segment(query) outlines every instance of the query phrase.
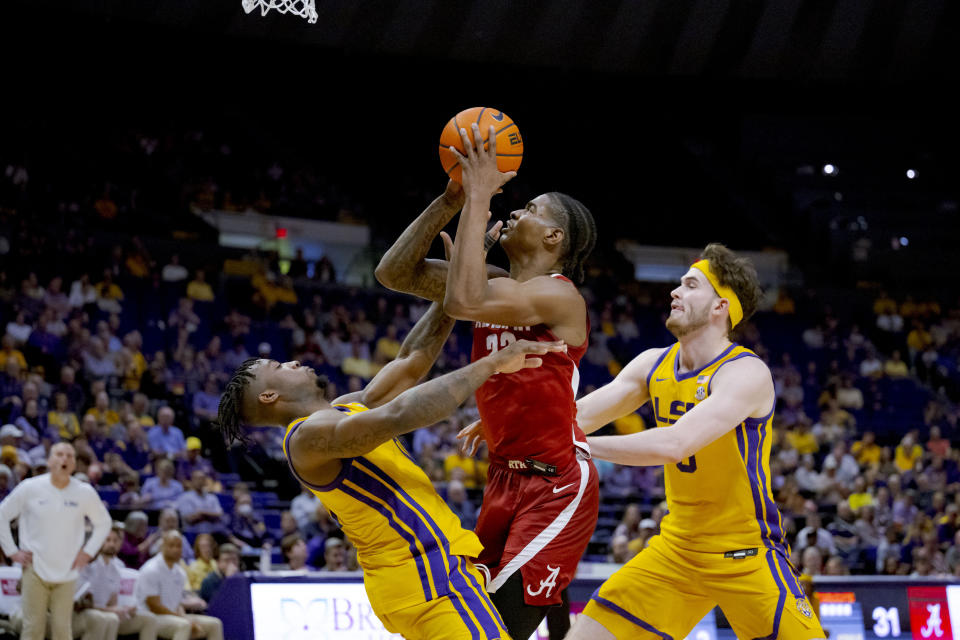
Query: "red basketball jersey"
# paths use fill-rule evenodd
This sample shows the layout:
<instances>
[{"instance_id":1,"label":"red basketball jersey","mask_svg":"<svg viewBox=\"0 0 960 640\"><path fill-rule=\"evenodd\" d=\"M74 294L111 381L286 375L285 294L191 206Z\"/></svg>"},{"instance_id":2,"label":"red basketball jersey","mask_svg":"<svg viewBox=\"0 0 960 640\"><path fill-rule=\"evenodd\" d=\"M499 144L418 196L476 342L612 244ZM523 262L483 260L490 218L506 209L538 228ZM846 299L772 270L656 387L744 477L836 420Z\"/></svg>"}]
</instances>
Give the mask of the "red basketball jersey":
<instances>
[{"instance_id":1,"label":"red basketball jersey","mask_svg":"<svg viewBox=\"0 0 960 640\"><path fill-rule=\"evenodd\" d=\"M540 368L523 369L511 374L495 374L476 391L477 406L484 425L491 462L507 465L512 461L523 461L528 458L565 468L576 461L575 448L589 454L585 436L576 421L576 395L579 383L579 363L587 348L589 338L581 346L568 345L566 353L552 352L542 356L543 364ZM527 327L516 327L478 322L474 324L472 355L474 361L521 339L533 341L555 341L559 339L546 324ZM554 275L568 282L566 277ZM586 331L589 336L589 318Z\"/></svg>"}]
</instances>

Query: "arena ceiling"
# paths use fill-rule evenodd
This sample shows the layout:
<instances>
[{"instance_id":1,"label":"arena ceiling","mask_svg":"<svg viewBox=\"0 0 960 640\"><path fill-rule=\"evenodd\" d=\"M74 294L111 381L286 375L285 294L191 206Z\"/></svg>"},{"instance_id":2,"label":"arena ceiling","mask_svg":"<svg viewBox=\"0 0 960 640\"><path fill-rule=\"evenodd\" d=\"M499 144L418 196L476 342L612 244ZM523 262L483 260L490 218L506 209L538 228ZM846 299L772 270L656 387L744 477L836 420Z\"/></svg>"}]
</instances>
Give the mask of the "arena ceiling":
<instances>
[{"instance_id":1,"label":"arena ceiling","mask_svg":"<svg viewBox=\"0 0 960 640\"><path fill-rule=\"evenodd\" d=\"M26 86L42 80L43 108L61 104L59 96L83 96L79 110L126 104L126 112L159 107L202 110L216 104L253 124L283 126L307 139L316 134L311 119L324 115L341 126L321 130L358 164L372 163L368 130L358 134L350 117L397 137L396 126L410 126L412 138L433 140L437 124L462 107L495 102L523 124L531 152L524 176L537 183L545 174L586 193L621 231L655 244L677 244L675 221L688 220L687 242L707 241L733 225L751 247L782 246L818 265L826 254L844 256L866 234L883 251L892 238L913 237L915 267L960 237L957 212L960 139L952 90L958 79L960 4L949 0L317 0L317 24L289 16L244 14L239 0L73 0L69 2L7 1L0 27L9 85ZM22 104L35 106L37 93L21 92ZM823 176L826 162L841 167L836 176ZM920 180L905 180L908 167L919 171Z\"/></svg>"},{"instance_id":2,"label":"arena ceiling","mask_svg":"<svg viewBox=\"0 0 960 640\"><path fill-rule=\"evenodd\" d=\"M85 16L117 24L149 24L220 36L266 39L278 42L354 52L500 64L556 67L642 75L802 80L847 80L859 82L905 82L921 77L947 79L953 71L958 49L956 35L958 5L948 0L348 0L316 0L319 19L314 25L287 16L245 16L239 0L78 0L38 3L33 0L14 0L5 4L8 21L20 11L51 22Z\"/></svg>"}]
</instances>

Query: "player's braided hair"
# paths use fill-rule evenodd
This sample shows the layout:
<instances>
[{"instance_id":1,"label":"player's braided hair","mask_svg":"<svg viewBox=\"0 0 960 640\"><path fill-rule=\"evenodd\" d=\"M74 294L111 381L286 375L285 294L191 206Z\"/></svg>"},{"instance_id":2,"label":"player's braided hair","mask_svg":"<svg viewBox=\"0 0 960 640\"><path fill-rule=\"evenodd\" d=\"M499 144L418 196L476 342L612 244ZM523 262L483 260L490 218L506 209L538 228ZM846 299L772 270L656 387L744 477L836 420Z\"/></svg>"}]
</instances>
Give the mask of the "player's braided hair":
<instances>
[{"instance_id":1,"label":"player's braided hair","mask_svg":"<svg viewBox=\"0 0 960 640\"><path fill-rule=\"evenodd\" d=\"M748 258L738 256L724 245L720 243L712 243L707 245L701 254L701 258L709 261L711 271L715 274L721 285L728 286L732 288L740 302L743 312L743 320L748 320L756 310L760 300L762 293L757 272L753 264Z\"/></svg>"},{"instance_id":2,"label":"player's braided hair","mask_svg":"<svg viewBox=\"0 0 960 640\"><path fill-rule=\"evenodd\" d=\"M255 377L251 370L252 366L257 362L258 358L251 358L246 360L235 370L222 395L218 407L218 416L215 424L220 430L227 444L237 441L242 443L247 441L242 428L244 422L243 411L244 395L251 381Z\"/></svg>"},{"instance_id":3,"label":"player's braided hair","mask_svg":"<svg viewBox=\"0 0 960 640\"><path fill-rule=\"evenodd\" d=\"M546 194L550 199L553 211L557 214L564 229L564 257L562 273L576 284L582 283L584 276L584 264L592 251L596 242L596 226L593 216L587 207L577 200L565 194L557 192L551 192Z\"/></svg>"}]
</instances>

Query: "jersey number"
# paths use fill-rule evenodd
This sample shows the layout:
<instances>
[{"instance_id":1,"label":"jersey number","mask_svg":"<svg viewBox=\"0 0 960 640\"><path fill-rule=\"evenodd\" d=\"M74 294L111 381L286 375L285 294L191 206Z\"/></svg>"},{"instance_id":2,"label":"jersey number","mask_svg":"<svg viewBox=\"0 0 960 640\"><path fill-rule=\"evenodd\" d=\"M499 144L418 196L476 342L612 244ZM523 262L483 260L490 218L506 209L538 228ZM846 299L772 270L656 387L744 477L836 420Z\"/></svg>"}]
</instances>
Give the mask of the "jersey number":
<instances>
[{"instance_id":1,"label":"jersey number","mask_svg":"<svg viewBox=\"0 0 960 640\"><path fill-rule=\"evenodd\" d=\"M497 334L491 334L486 337L486 344L489 353L495 353L501 348L505 348L516 341L516 337L512 332L504 331L499 336L499 343Z\"/></svg>"},{"instance_id":2,"label":"jersey number","mask_svg":"<svg viewBox=\"0 0 960 640\"><path fill-rule=\"evenodd\" d=\"M690 456L686 463L682 462L676 464L677 469L682 472L687 473L692 473L696 471L697 467L695 456Z\"/></svg>"}]
</instances>

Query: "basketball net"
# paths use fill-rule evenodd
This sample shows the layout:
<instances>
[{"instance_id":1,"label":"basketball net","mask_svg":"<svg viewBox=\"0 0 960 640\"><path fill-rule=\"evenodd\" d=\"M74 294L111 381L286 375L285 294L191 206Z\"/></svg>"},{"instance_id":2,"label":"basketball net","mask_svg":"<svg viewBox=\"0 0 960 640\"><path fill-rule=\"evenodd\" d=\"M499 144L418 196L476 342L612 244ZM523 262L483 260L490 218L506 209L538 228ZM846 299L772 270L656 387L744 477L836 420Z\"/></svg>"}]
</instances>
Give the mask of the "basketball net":
<instances>
[{"instance_id":1,"label":"basketball net","mask_svg":"<svg viewBox=\"0 0 960 640\"><path fill-rule=\"evenodd\" d=\"M247 14L259 8L262 16L271 10L276 10L282 13L290 13L307 19L310 24L317 23L318 15L315 8L315 0L242 0L242 5Z\"/></svg>"}]
</instances>

